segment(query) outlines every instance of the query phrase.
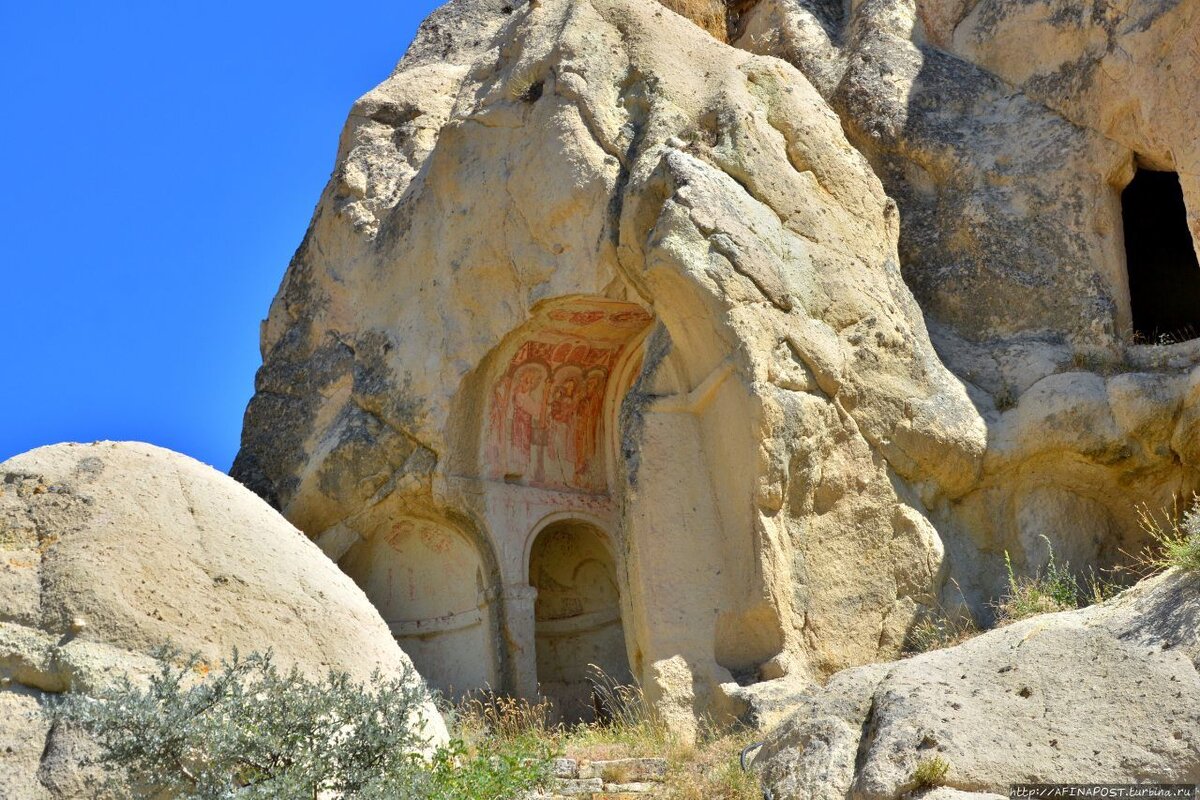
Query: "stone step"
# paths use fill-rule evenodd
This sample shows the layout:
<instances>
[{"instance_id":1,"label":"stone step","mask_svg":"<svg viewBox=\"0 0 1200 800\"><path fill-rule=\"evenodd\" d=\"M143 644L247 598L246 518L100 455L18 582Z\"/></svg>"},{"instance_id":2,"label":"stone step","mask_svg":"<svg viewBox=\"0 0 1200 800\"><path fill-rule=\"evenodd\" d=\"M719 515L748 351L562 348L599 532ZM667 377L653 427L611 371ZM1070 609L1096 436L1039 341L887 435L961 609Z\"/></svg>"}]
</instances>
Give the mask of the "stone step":
<instances>
[{"instance_id":1,"label":"stone step","mask_svg":"<svg viewBox=\"0 0 1200 800\"><path fill-rule=\"evenodd\" d=\"M599 777L582 779L578 778L559 779L555 781L554 788L555 793L559 795L570 796L589 795L603 792L604 786L602 781Z\"/></svg>"},{"instance_id":2,"label":"stone step","mask_svg":"<svg viewBox=\"0 0 1200 800\"><path fill-rule=\"evenodd\" d=\"M611 760L600 760L583 763L579 766L579 778L598 777L607 784L628 784L650 782L662 782L666 776L668 765L665 758L626 758Z\"/></svg>"},{"instance_id":3,"label":"stone step","mask_svg":"<svg viewBox=\"0 0 1200 800\"><path fill-rule=\"evenodd\" d=\"M648 793L662 788L660 782L634 782L618 784L604 784L603 795L608 800L612 800L613 796L637 795L643 800Z\"/></svg>"},{"instance_id":4,"label":"stone step","mask_svg":"<svg viewBox=\"0 0 1200 800\"><path fill-rule=\"evenodd\" d=\"M528 796L525 800L578 800L584 796L592 800L652 800L666 778L668 764L666 759L650 757L600 760L593 761L568 758L557 758L552 761L551 770L554 780L549 793L539 793Z\"/></svg>"}]
</instances>

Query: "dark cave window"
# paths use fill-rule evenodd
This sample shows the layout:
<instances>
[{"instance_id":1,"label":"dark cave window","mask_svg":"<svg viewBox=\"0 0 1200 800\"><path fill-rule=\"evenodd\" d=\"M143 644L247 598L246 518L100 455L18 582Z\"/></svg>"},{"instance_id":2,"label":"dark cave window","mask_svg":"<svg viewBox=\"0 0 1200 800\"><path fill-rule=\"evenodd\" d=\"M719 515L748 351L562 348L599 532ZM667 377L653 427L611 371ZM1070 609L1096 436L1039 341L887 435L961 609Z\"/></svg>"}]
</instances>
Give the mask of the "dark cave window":
<instances>
[{"instance_id":1,"label":"dark cave window","mask_svg":"<svg viewBox=\"0 0 1200 800\"><path fill-rule=\"evenodd\" d=\"M1200 337L1200 268L1188 225L1182 190L1176 173L1140 169L1122 194L1124 233L1134 333L1136 340L1151 343L1167 343Z\"/></svg>"}]
</instances>

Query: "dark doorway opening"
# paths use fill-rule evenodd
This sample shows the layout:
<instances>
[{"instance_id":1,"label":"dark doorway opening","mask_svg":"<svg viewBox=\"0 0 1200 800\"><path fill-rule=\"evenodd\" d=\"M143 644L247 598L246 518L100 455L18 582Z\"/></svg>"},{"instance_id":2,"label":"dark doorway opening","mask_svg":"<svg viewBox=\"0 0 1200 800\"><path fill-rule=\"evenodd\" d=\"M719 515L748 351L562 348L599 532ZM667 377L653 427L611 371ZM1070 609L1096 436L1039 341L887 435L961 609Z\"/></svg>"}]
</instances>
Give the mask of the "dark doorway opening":
<instances>
[{"instance_id":1,"label":"dark doorway opening","mask_svg":"<svg viewBox=\"0 0 1200 800\"><path fill-rule=\"evenodd\" d=\"M585 522L570 520L549 525L536 539L530 557L530 584L538 590L535 606L535 622L537 677L541 693L551 702L555 723L593 722L605 712L604 698L595 692L598 684L612 687L632 685L621 614L615 564L598 530Z\"/></svg>"},{"instance_id":2,"label":"dark doorway opening","mask_svg":"<svg viewBox=\"0 0 1200 800\"><path fill-rule=\"evenodd\" d=\"M1181 187L1176 173L1140 169L1122 194L1124 233L1134 333L1137 340L1149 343L1167 343L1200 337L1200 267L1187 222L1187 214Z\"/></svg>"}]
</instances>

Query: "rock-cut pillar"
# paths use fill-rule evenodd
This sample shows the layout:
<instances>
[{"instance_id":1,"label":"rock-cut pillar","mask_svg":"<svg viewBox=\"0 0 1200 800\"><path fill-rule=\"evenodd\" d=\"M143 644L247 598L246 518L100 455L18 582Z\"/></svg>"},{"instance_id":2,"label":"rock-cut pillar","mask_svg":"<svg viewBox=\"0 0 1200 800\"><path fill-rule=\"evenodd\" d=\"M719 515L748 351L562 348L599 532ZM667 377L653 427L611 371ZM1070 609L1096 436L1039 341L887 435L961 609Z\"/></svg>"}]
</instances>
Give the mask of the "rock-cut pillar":
<instances>
[{"instance_id":1,"label":"rock-cut pillar","mask_svg":"<svg viewBox=\"0 0 1200 800\"><path fill-rule=\"evenodd\" d=\"M509 584L502 588L504 623L504 644L508 649L508 662L511 668L510 685L516 696L532 701L539 700L537 673L535 626L534 612L537 589L526 584Z\"/></svg>"}]
</instances>

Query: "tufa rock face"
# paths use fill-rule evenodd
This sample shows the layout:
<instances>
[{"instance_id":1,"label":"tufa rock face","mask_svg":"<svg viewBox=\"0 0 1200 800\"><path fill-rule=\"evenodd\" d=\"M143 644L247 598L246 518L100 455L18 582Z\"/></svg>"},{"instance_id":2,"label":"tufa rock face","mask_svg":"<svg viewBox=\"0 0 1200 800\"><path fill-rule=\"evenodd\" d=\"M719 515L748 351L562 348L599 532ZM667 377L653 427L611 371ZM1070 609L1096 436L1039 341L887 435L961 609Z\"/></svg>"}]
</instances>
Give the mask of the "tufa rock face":
<instances>
[{"instance_id":1,"label":"tufa rock face","mask_svg":"<svg viewBox=\"0 0 1200 800\"><path fill-rule=\"evenodd\" d=\"M620 655L664 710L690 720L694 712L735 708L721 687L765 670L804 679L897 647L920 605L933 603L944 579L944 547L919 505L917 489L953 498L972 485L985 447L985 427L958 381L938 361L896 259L897 213L865 160L847 143L838 120L804 76L780 61L730 49L665 9L634 1L542 3L487 17L488 3L453 3L433 18L393 77L357 103L329 186L264 328L264 361L234 474L269 499L364 583L420 665L477 664L462 680L533 693L542 684L579 680L554 673L552 651L585 666L597 644L576 626L596 622L589 614L561 612L553 621L547 598L583 610L611 584L606 624L618 624ZM531 575L529 556L542 532L552 533L563 570ZM586 557L597 573L571 588L561 576L596 537L606 557ZM445 17L484 20L465 39L451 33ZM440 52L430 58L431 25L438 29ZM476 30L495 31L486 51Z\"/></svg>"},{"instance_id":2,"label":"tufa rock face","mask_svg":"<svg viewBox=\"0 0 1200 800\"><path fill-rule=\"evenodd\" d=\"M1169 3L1125 22L1060 21L1027 2L1019 20L986 4L771 0L727 6L722 38L716 7L621 0L454 1L432 15L391 77L356 103L342 137L336 169L262 328L262 366L233 474L280 509L361 584L422 670L449 692L487 685L578 706L590 662L638 677L661 710L686 728L695 713L743 715L847 666L896 655L914 618L940 606L963 607L987 621L1007 550L1020 570L1045 565L1049 541L1062 560L1104 566L1140 544L1134 504L1161 505L1196 486L1197 345L1132 346L1119 195L1137 160L1187 170L1198 148L1180 126L1145 113L1113 134L1131 100L1098 77L1088 85L1101 112L1037 76L1110 70L1117 51L1156 108L1195 103L1192 85L1157 78L1189 3ZM1017 78L1003 72L1016 30L1033 23L1061 57Z\"/></svg>"},{"instance_id":3,"label":"tufa rock face","mask_svg":"<svg viewBox=\"0 0 1200 800\"><path fill-rule=\"evenodd\" d=\"M988 451L976 486L950 503L934 502L925 510L944 540L957 587L942 598L947 607L965 603L986 621L988 600L1003 588L1002 553L1009 550L1020 569L1038 569L1048 561L1049 547L1078 566L1112 564L1140 546L1133 506L1167 507L1196 488L1194 393L1200 350L1195 340L1172 345L1144 346L1133 333L1120 195L1138 167L1177 171L1194 244L1200 240L1200 190L1195 177L1200 148L1193 125L1200 103L1195 83L1175 76L1200 68L1196 2L1144 2L1120 11L1102 4L935 0L874 0L846 5L815 0L762 0L742 16L736 46L785 59L799 68L836 110L852 143L866 155L901 212L900 256L904 277L925 313L941 361L963 382L988 427Z\"/></svg>"},{"instance_id":4,"label":"tufa rock face","mask_svg":"<svg viewBox=\"0 0 1200 800\"><path fill-rule=\"evenodd\" d=\"M950 764L947 787L1007 796L1009 784L1052 780L1063 783L1120 783L1136 776L1138 782L1192 784L1200 780L1200 598L1200 577L1170 574L1146 581L1111 602L1084 610L1040 616L985 634L963 644L891 664L878 664L847 670L802 698L798 712L771 734L758 759L764 766L765 783L779 800L806 798L891 798L904 796L918 762L938 755Z\"/></svg>"},{"instance_id":5,"label":"tufa rock face","mask_svg":"<svg viewBox=\"0 0 1200 800\"><path fill-rule=\"evenodd\" d=\"M126 672L138 675L153 667L152 652L165 642L216 661L236 647L243 652L273 648L281 664L320 674L334 668L365 681L376 668L391 673L411 666L362 592L285 520L235 481L189 458L142 443L45 446L0 464L0 679L0 796L11 798L83 797L87 787L79 763L89 744L72 733L49 729L38 710L48 694L100 685ZM445 725L431 705L426 709L428 736L444 741Z\"/></svg>"}]
</instances>

